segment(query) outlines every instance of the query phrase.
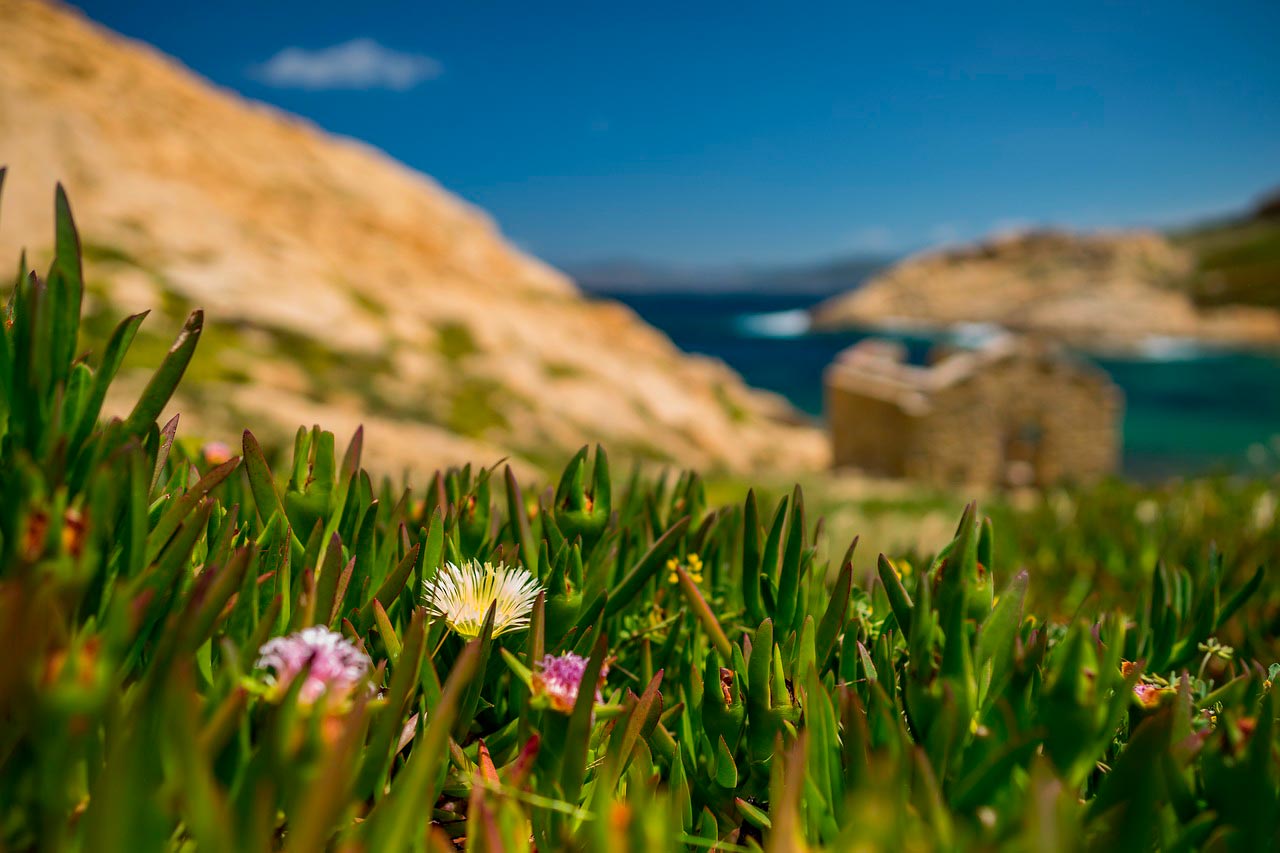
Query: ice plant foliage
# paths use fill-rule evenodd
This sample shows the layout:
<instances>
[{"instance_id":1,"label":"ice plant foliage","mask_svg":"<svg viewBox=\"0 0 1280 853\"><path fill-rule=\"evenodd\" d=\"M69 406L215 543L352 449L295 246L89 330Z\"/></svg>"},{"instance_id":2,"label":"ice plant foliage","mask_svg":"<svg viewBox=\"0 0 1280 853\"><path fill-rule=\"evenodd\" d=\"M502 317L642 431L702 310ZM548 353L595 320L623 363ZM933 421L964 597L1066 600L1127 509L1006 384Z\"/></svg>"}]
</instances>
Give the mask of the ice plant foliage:
<instances>
[{"instance_id":1,"label":"ice plant foliage","mask_svg":"<svg viewBox=\"0 0 1280 853\"><path fill-rule=\"evenodd\" d=\"M587 659L572 652L566 652L560 655L545 655L534 671L532 680L534 695L545 698L554 710L564 713L572 713L587 666ZM606 664L601 670L595 696L596 703L603 702L599 688L604 684L609 669Z\"/></svg>"},{"instance_id":2,"label":"ice plant foliage","mask_svg":"<svg viewBox=\"0 0 1280 853\"><path fill-rule=\"evenodd\" d=\"M53 268L42 278L25 267L0 303L0 649L0 747L0 850L583 850L1118 850L1280 850L1280 629L1280 588L1258 566L1280 564L1280 534L1269 499L1280 480L1197 481L1155 489L1115 481L1036 502L966 507L952 541L880 556L869 585L841 535L814 517L849 504L821 481L807 512L802 491L710 507L701 477L636 475L615 490L603 451L577 453L553 490L492 468L448 468L416 495L362 469L359 431L342 455L320 427L297 432L291 462L275 472L251 431L238 449L200 445L158 424L199 341L203 315L193 313L125 420L102 421L102 400L144 317L127 317L106 340L100 323L79 329L85 281L70 207L59 194ZM492 608L495 635L526 628L515 640L442 642L452 632L473 639ZM445 559L455 555L518 555L523 568ZM1161 524L1143 524L1134 507L1154 500ZM315 712L300 714L279 699L293 689ZM376 663L381 697L359 702ZM595 661L619 675L606 687Z\"/></svg>"},{"instance_id":3,"label":"ice plant foliage","mask_svg":"<svg viewBox=\"0 0 1280 853\"><path fill-rule=\"evenodd\" d=\"M470 560L459 566L449 562L441 566L433 578L424 582L424 597L429 611L435 616L444 620L451 630L465 639L474 639L480 635L488 610L496 603L492 636L528 628L531 611L541 587L529 573L520 567Z\"/></svg>"},{"instance_id":4,"label":"ice plant foliage","mask_svg":"<svg viewBox=\"0 0 1280 853\"><path fill-rule=\"evenodd\" d=\"M265 680L286 691L297 676L306 669L306 679L299 692L299 700L309 704L327 695L331 700L348 697L365 679L371 667L370 657L340 634L318 625L292 634L272 639L260 648L256 668L269 671Z\"/></svg>"}]
</instances>

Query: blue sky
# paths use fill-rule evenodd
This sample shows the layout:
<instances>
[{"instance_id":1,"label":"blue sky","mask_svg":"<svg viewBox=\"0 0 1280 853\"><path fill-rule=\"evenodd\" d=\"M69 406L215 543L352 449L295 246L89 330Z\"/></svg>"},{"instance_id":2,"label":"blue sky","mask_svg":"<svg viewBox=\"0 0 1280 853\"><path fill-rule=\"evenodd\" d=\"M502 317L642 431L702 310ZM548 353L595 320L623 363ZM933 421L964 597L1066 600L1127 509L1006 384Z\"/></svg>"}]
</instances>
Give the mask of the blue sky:
<instances>
[{"instance_id":1,"label":"blue sky","mask_svg":"<svg viewBox=\"0 0 1280 853\"><path fill-rule=\"evenodd\" d=\"M227 2L192 4L137 0L79 4L93 19L155 45L222 85L308 117L329 130L365 139L489 211L518 244L556 263L627 257L685 264L789 263L859 252L896 252L1032 223L1080 226L1177 223L1241 207L1280 178L1280 3L912 3L403 3Z\"/></svg>"}]
</instances>

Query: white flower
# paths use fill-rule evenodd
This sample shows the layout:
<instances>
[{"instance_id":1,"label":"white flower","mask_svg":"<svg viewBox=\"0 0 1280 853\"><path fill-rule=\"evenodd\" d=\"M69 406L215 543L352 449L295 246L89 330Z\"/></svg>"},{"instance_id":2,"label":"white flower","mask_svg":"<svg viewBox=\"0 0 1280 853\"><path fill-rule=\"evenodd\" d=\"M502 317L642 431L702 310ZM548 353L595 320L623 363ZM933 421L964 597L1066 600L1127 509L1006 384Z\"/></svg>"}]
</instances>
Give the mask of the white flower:
<instances>
[{"instance_id":1,"label":"white flower","mask_svg":"<svg viewBox=\"0 0 1280 853\"><path fill-rule=\"evenodd\" d=\"M1160 518L1160 512L1158 504L1154 500L1148 499L1144 499L1136 504L1134 510L1135 519L1141 523L1148 526L1152 525Z\"/></svg>"},{"instance_id":2,"label":"white flower","mask_svg":"<svg viewBox=\"0 0 1280 853\"><path fill-rule=\"evenodd\" d=\"M529 615L541 588L537 581L525 570L517 566L493 565L472 560L459 567L450 562L439 568L434 578L423 583L427 608L433 615L443 619L454 632L466 639L478 638L490 606L497 602L492 636L527 628Z\"/></svg>"}]
</instances>

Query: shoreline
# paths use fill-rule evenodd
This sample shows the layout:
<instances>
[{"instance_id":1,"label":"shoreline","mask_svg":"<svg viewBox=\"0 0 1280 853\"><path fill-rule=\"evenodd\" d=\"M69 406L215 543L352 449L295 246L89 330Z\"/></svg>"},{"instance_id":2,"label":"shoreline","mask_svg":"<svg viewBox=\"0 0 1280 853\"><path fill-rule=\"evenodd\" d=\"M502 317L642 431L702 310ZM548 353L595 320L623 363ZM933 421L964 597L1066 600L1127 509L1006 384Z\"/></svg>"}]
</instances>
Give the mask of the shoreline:
<instances>
[{"instance_id":1,"label":"shoreline","mask_svg":"<svg viewBox=\"0 0 1280 853\"><path fill-rule=\"evenodd\" d=\"M1280 358L1280 339L1272 343L1207 336L1149 334L1128 338L1111 337L1101 330L1079 330L1065 331L990 322L942 322L910 317L888 317L881 320L844 323L823 322L814 310L808 312L810 322L804 334L877 334L922 336L960 345L973 345L998 334L1024 335L1052 340L1090 357L1142 361L1175 361L1199 358L1244 355Z\"/></svg>"}]
</instances>

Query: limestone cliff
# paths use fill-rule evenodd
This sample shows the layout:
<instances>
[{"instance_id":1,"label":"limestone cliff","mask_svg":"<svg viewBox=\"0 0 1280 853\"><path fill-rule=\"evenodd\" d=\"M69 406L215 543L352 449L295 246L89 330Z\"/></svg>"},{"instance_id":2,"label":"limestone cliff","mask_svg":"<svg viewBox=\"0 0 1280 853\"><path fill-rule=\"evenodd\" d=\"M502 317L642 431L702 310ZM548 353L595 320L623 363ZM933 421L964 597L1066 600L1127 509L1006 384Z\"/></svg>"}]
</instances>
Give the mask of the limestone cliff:
<instances>
[{"instance_id":1,"label":"limestone cliff","mask_svg":"<svg viewBox=\"0 0 1280 853\"><path fill-rule=\"evenodd\" d=\"M85 241L90 340L121 312L154 308L130 364L153 364L190 307L204 307L208 327L177 408L183 413L184 433L231 438L242 424L283 441L299 423L319 423L342 434L364 422L369 460L383 470L420 472L465 460L488 463L510 453L518 462L555 464L583 442L601 440L618 456L637 456L725 470L821 466L826 452L822 437L779 399L748 388L723 364L687 355L621 305L586 300L566 277L507 245L486 217L423 176L360 143L327 135L306 122L216 88L155 50L112 34L68 9L27 0L0 0L0 161L10 167L0 217L0 257L12 262L23 245L39 263L51 246L53 184L65 183Z\"/></svg>"},{"instance_id":2,"label":"limestone cliff","mask_svg":"<svg viewBox=\"0 0 1280 853\"><path fill-rule=\"evenodd\" d=\"M1197 269L1197 256L1156 233L1142 231L1088 234L1042 231L995 238L973 246L916 255L880 274L859 289L821 304L813 312L814 323L821 328L867 325L947 326L960 323L992 323L1016 330L1038 332L1089 348L1128 349L1153 338L1187 338L1211 343L1256 346L1280 346L1280 312L1254 306L1198 304L1189 288Z\"/></svg>"}]
</instances>

